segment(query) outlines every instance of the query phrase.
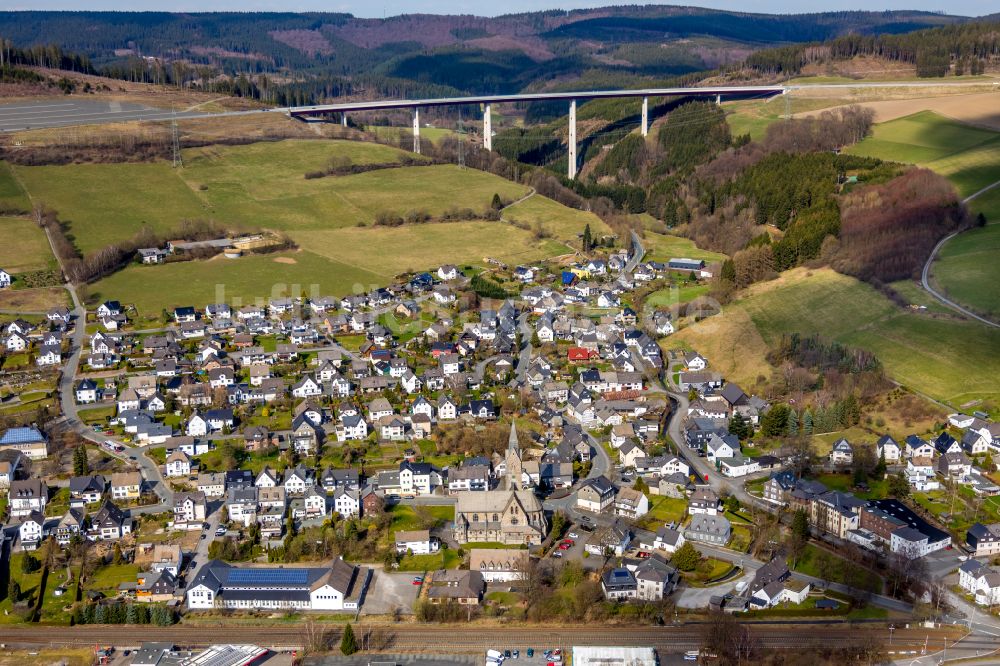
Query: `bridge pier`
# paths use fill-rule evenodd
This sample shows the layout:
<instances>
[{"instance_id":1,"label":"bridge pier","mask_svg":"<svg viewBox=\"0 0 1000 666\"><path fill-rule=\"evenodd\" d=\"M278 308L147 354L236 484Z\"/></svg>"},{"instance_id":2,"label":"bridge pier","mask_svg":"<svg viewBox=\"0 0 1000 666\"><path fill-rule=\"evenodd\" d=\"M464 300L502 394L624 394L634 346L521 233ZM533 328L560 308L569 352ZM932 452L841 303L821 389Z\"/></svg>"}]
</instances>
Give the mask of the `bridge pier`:
<instances>
[{"instance_id":1,"label":"bridge pier","mask_svg":"<svg viewBox=\"0 0 1000 666\"><path fill-rule=\"evenodd\" d=\"M491 115L491 104L488 103L484 105L483 126L483 142L484 148L488 151L492 151L492 138Z\"/></svg>"},{"instance_id":2,"label":"bridge pier","mask_svg":"<svg viewBox=\"0 0 1000 666\"><path fill-rule=\"evenodd\" d=\"M571 180L575 179L577 172L577 145L576 122L576 99L570 101L569 116L568 153L568 178Z\"/></svg>"},{"instance_id":3,"label":"bridge pier","mask_svg":"<svg viewBox=\"0 0 1000 666\"><path fill-rule=\"evenodd\" d=\"M641 125L641 136L646 137L648 133L648 97L643 97L642 100Z\"/></svg>"},{"instance_id":4,"label":"bridge pier","mask_svg":"<svg viewBox=\"0 0 1000 666\"><path fill-rule=\"evenodd\" d=\"M341 123L342 127L346 128L348 125L348 120L346 112L341 114Z\"/></svg>"},{"instance_id":5,"label":"bridge pier","mask_svg":"<svg viewBox=\"0 0 1000 666\"><path fill-rule=\"evenodd\" d=\"M419 111L419 107L414 107L413 116L413 152L420 154L420 132Z\"/></svg>"},{"instance_id":6,"label":"bridge pier","mask_svg":"<svg viewBox=\"0 0 1000 666\"><path fill-rule=\"evenodd\" d=\"M717 105L721 105L721 94L720 94L716 96L716 103Z\"/></svg>"}]
</instances>

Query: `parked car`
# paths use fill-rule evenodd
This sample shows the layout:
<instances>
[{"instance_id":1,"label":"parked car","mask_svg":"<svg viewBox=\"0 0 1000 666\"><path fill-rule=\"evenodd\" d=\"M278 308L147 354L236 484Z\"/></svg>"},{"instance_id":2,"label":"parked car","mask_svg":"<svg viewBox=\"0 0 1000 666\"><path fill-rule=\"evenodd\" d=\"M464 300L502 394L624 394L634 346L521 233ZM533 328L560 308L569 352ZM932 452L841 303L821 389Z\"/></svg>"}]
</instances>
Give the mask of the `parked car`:
<instances>
[{"instance_id":1,"label":"parked car","mask_svg":"<svg viewBox=\"0 0 1000 666\"><path fill-rule=\"evenodd\" d=\"M571 539L575 539L579 538L577 533L575 532L570 532L567 536Z\"/></svg>"},{"instance_id":2,"label":"parked car","mask_svg":"<svg viewBox=\"0 0 1000 666\"><path fill-rule=\"evenodd\" d=\"M422 576L415 576L413 579L412 584L415 585L420 585L422 584L424 580Z\"/></svg>"},{"instance_id":3,"label":"parked car","mask_svg":"<svg viewBox=\"0 0 1000 666\"><path fill-rule=\"evenodd\" d=\"M551 557L556 558L560 558L564 557L562 552L557 550L558 551L554 551L551 555Z\"/></svg>"}]
</instances>

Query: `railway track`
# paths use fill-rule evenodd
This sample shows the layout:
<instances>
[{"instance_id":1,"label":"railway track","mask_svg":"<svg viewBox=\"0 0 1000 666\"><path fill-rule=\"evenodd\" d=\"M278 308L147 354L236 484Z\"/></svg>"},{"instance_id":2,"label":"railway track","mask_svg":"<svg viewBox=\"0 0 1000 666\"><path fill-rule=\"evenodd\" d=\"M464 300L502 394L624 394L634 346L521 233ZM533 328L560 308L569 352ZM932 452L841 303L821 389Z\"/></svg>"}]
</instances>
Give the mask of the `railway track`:
<instances>
[{"instance_id":1,"label":"railway track","mask_svg":"<svg viewBox=\"0 0 1000 666\"><path fill-rule=\"evenodd\" d=\"M404 652L439 652L474 653L498 646L547 647L581 645L641 645L653 647L664 653L674 653L697 648L701 644L702 628L689 626L592 628L588 627L525 628L477 627L472 631L454 627L374 625L362 625L380 629L383 641L380 650ZM145 641L171 642L180 646L199 647L219 643L251 643L272 648L296 648L307 642L306 629L301 625L270 627L245 626L203 627L183 625L171 627L87 625L78 627L6 626L0 631L0 641L8 645L46 647L105 645L136 646ZM888 628L881 626L872 628L843 626L752 625L752 633L763 647L773 649L796 649L854 641L870 633L887 644L890 638ZM956 635L943 630L897 629L892 637L892 647L897 650L920 650L926 644L939 647ZM962 642L972 647L995 648L994 642L971 637ZM339 634L341 624L325 625L335 641Z\"/></svg>"}]
</instances>

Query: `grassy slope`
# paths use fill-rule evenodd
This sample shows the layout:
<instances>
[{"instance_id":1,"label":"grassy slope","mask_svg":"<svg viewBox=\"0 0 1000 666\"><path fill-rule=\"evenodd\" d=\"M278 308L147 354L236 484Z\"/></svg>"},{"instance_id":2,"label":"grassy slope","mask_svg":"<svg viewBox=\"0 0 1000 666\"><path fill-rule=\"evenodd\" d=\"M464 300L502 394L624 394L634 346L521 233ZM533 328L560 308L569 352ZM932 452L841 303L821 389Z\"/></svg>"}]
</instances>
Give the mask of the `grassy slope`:
<instances>
[{"instance_id":1,"label":"grassy slope","mask_svg":"<svg viewBox=\"0 0 1000 666\"><path fill-rule=\"evenodd\" d=\"M964 197L1000 179L1000 133L965 125L929 111L924 111L906 117L877 125L871 136L849 149L851 153L924 166L949 178Z\"/></svg>"},{"instance_id":2,"label":"grassy slope","mask_svg":"<svg viewBox=\"0 0 1000 666\"><path fill-rule=\"evenodd\" d=\"M79 248L88 252L135 233L145 223L159 233L167 233L185 219L208 218L233 227L263 227L290 231L371 224L377 212L384 210L403 214L414 209L439 214L452 207L468 207L480 212L487 208L495 192L512 200L528 192L527 188L482 172L448 165L381 170L347 176L305 180L305 171L322 169L330 157L346 157L355 163L394 162L405 154L400 150L376 144L344 141L287 141L236 146L199 148L185 151L185 167L175 170L165 163L15 167L30 193L58 211L69 224Z\"/></svg>"},{"instance_id":3,"label":"grassy slope","mask_svg":"<svg viewBox=\"0 0 1000 666\"><path fill-rule=\"evenodd\" d=\"M54 258L43 230L29 219L0 217L0 236L3 240L0 244L0 267L13 274L54 267Z\"/></svg>"},{"instance_id":4,"label":"grassy slope","mask_svg":"<svg viewBox=\"0 0 1000 666\"><path fill-rule=\"evenodd\" d=\"M951 240L942 247L932 267L932 278L952 298L976 310L1000 318L1000 291L997 287L1000 282L1000 263L996 260L1000 253L1000 185L971 202L970 207L976 213L981 212L986 216L989 223L986 227L973 229L963 233ZM1000 163L998 165L996 177L1000 178Z\"/></svg>"},{"instance_id":5,"label":"grassy slope","mask_svg":"<svg viewBox=\"0 0 1000 666\"><path fill-rule=\"evenodd\" d=\"M723 254L701 249L696 246L694 242L689 239L678 236L662 234L648 231L642 241L646 252L645 260L667 261L671 258L681 257L704 260L708 262L722 261L726 258Z\"/></svg>"},{"instance_id":6,"label":"grassy slope","mask_svg":"<svg viewBox=\"0 0 1000 666\"><path fill-rule=\"evenodd\" d=\"M536 242L529 232L498 222L473 221L438 224L412 225L390 228L347 228L323 231L305 231L294 234L301 246L331 259L335 258L353 266L366 269L387 278L408 270L425 269L445 263L481 262L487 255L512 263L535 260L567 251L565 247L553 241Z\"/></svg>"},{"instance_id":7,"label":"grassy slope","mask_svg":"<svg viewBox=\"0 0 1000 666\"><path fill-rule=\"evenodd\" d=\"M1000 133L968 126L926 111L877 125L872 136L851 149L851 152L925 166L949 178L964 197L1000 180ZM970 203L973 212L983 212L992 224L985 228L963 233L943 246L932 272L933 278L952 298L986 314L1000 315L1000 294L995 287L1000 276L1000 266L993 259L1000 248L1000 220L1000 188L995 188Z\"/></svg>"},{"instance_id":8,"label":"grassy slope","mask_svg":"<svg viewBox=\"0 0 1000 666\"><path fill-rule=\"evenodd\" d=\"M714 368L734 380L753 387L762 368L767 368L766 352L785 332L818 333L847 344L867 348L876 353L892 376L905 385L956 406L976 398L997 399L1000 394L994 378L1000 370L1000 331L950 318L936 318L899 309L867 285L827 269L812 271L796 269L771 282L757 285L741 300L724 308L720 316L708 318L667 338L664 342L672 347L694 347L706 354Z\"/></svg>"},{"instance_id":9,"label":"grassy slope","mask_svg":"<svg viewBox=\"0 0 1000 666\"><path fill-rule=\"evenodd\" d=\"M31 207L28 197L14 177L12 172L8 164L4 162L0 162L0 209L8 211L29 211Z\"/></svg>"},{"instance_id":10,"label":"grassy slope","mask_svg":"<svg viewBox=\"0 0 1000 666\"><path fill-rule=\"evenodd\" d=\"M161 310L186 305L202 306L213 302L250 303L256 300L306 293L316 295L344 295L353 291L356 284L366 290L384 283L383 277L361 268L340 263L307 251L274 255L247 256L234 261L219 257L210 260L149 266L132 265L92 286L91 297L102 300L112 298L135 305L143 316L157 316ZM277 262L279 258L286 261L290 259L296 263Z\"/></svg>"},{"instance_id":11,"label":"grassy slope","mask_svg":"<svg viewBox=\"0 0 1000 666\"><path fill-rule=\"evenodd\" d=\"M535 195L503 210L503 218L514 222L531 224L537 221L541 222L544 229L552 234L557 240L564 241L574 239L583 232L583 225L589 224L595 236L611 233L610 228L595 214L576 210L544 197Z\"/></svg>"},{"instance_id":12,"label":"grassy slope","mask_svg":"<svg viewBox=\"0 0 1000 666\"><path fill-rule=\"evenodd\" d=\"M286 231L304 250L291 256L296 264L275 263L270 257L250 257L233 262L213 261L149 267L132 267L93 286L94 295L134 303L146 313L179 304L203 305L220 293L246 301L284 293L290 285L324 294L344 294L361 285L367 289L405 270L431 268L443 262L478 263L487 255L513 262L533 260L566 252L565 245L554 240L537 240L529 232L500 223L468 222L392 228L371 225L377 213L384 210L404 215L416 209L439 215L455 207L486 211L495 193L513 201L529 193L529 188L486 173L450 165L391 168L353 175L306 180L304 172L322 169L331 157L344 157L355 163L397 162L407 153L388 146L350 141L288 140L237 146L213 146L185 151L183 169L173 169L166 163L16 167L16 173L36 197L56 209L69 224L76 243L87 252L131 236L146 223L159 233L168 233L185 219L207 218L235 228L268 228ZM512 218L533 226L537 221L558 240L574 238L589 222L596 233L608 231L596 217L535 195L512 209Z\"/></svg>"}]
</instances>

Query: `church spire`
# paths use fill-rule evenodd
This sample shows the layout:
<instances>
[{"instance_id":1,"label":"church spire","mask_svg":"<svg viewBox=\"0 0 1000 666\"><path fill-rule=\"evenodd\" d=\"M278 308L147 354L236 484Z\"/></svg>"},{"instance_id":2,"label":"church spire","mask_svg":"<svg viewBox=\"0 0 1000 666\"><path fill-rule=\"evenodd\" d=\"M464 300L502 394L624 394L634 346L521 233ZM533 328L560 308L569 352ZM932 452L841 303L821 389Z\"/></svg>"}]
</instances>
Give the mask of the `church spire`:
<instances>
[{"instance_id":1,"label":"church spire","mask_svg":"<svg viewBox=\"0 0 1000 666\"><path fill-rule=\"evenodd\" d=\"M522 489L522 480L523 468L515 424L512 420L508 444L508 448L505 455L506 479L506 490L517 490Z\"/></svg>"}]
</instances>

